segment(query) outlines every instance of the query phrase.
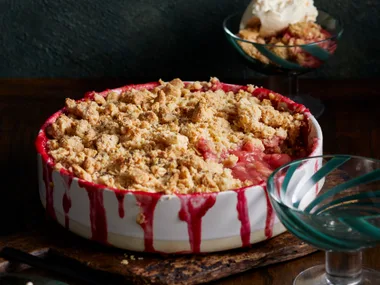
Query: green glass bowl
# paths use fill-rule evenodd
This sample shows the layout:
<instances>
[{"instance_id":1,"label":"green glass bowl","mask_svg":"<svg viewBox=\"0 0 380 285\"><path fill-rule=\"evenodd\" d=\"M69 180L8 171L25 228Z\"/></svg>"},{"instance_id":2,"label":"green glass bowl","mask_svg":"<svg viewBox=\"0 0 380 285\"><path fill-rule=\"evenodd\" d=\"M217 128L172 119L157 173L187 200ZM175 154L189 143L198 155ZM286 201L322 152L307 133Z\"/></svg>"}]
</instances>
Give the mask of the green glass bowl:
<instances>
[{"instance_id":1,"label":"green glass bowl","mask_svg":"<svg viewBox=\"0 0 380 285\"><path fill-rule=\"evenodd\" d=\"M274 171L268 179L267 188L273 206L279 219L290 232L307 243L326 251L326 274L324 267L312 268L303 272L294 284L380 284L380 275L377 271L361 269L361 252L363 248L374 247L380 243L380 160L362 157L346 155L326 155L297 160L283 166ZM304 163L315 165L313 173L305 172ZM315 279L307 280L311 275L315 277L324 273L327 277L317 282ZM367 283L360 283L365 279Z\"/></svg>"}]
</instances>

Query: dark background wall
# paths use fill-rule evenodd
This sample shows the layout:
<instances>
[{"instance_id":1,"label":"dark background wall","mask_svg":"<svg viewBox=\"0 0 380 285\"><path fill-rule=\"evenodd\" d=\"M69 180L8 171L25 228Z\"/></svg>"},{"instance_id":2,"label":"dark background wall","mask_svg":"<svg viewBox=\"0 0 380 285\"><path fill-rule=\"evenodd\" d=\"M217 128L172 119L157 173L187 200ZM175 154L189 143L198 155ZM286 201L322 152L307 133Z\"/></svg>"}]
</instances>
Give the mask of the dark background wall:
<instances>
[{"instance_id":1,"label":"dark background wall","mask_svg":"<svg viewBox=\"0 0 380 285\"><path fill-rule=\"evenodd\" d=\"M206 79L210 76L217 76L221 78L247 78L257 76L241 62L239 57L226 41L221 27L223 19L229 14L244 9L249 1L245 0L105 0L0 0L0 77L115 77L163 79L178 77L189 80L194 79ZM340 17L346 29L335 57L321 69L308 75L321 77L348 78L380 76L380 0L315 0L318 7Z\"/></svg>"}]
</instances>

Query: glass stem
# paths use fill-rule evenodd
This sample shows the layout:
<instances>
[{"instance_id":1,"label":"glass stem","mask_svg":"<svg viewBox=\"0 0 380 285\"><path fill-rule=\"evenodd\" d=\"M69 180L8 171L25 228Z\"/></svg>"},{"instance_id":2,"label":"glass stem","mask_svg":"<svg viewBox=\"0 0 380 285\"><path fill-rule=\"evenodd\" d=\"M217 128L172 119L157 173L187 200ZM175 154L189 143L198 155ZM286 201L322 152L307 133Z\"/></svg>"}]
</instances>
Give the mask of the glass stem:
<instances>
[{"instance_id":1,"label":"glass stem","mask_svg":"<svg viewBox=\"0 0 380 285\"><path fill-rule=\"evenodd\" d=\"M326 251L326 277L329 283L333 285L352 285L359 284L361 280L362 274L362 251L352 252L342 252Z\"/></svg>"},{"instance_id":2,"label":"glass stem","mask_svg":"<svg viewBox=\"0 0 380 285\"><path fill-rule=\"evenodd\" d=\"M288 97L292 99L298 95L299 93L298 75L294 74L290 74L288 79L289 83L289 93Z\"/></svg>"}]
</instances>

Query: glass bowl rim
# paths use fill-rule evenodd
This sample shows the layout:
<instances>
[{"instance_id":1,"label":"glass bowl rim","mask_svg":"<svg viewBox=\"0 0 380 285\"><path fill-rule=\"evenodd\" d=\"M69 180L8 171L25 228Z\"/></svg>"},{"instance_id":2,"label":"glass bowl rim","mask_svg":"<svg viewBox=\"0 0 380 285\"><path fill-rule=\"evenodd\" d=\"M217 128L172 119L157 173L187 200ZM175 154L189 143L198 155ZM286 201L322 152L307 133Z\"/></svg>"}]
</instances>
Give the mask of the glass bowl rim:
<instances>
[{"instance_id":1,"label":"glass bowl rim","mask_svg":"<svg viewBox=\"0 0 380 285\"><path fill-rule=\"evenodd\" d=\"M339 18L331 16L331 15L323 10L318 10L318 12L322 12L331 17L336 21L337 21L339 27L340 27L338 32L330 37L323 40L318 41L306 44L298 45L288 45L266 44L262 44L255 42L247 40L245 40L234 34L233 34L227 26L227 23L231 18L241 14L243 13L238 12L231 14L224 19L223 22L223 29L226 34L230 37L236 40L247 43L264 47L277 47L281 48L294 47L308 47L317 45L321 43L327 42L331 40L338 39L340 38L344 30L342 23Z\"/></svg>"},{"instance_id":2,"label":"glass bowl rim","mask_svg":"<svg viewBox=\"0 0 380 285\"><path fill-rule=\"evenodd\" d=\"M268 196L269 196L271 200L275 200L277 203L282 205L290 209L295 212L302 213L303 215L310 216L317 216L313 213L305 212L305 211L297 209L297 208L290 207L286 204L273 195L272 196L272 191L269 191L269 188L275 188L274 183L274 178L280 171L284 169L300 162L309 161L316 159L322 158L337 158L335 157L348 158L346 157L352 158L369 161L376 162L380 164L380 159L356 155L342 154L328 154L324 155L312 156L295 160L294 160L279 167L272 172L269 176L267 180L266 187L268 192Z\"/></svg>"}]
</instances>

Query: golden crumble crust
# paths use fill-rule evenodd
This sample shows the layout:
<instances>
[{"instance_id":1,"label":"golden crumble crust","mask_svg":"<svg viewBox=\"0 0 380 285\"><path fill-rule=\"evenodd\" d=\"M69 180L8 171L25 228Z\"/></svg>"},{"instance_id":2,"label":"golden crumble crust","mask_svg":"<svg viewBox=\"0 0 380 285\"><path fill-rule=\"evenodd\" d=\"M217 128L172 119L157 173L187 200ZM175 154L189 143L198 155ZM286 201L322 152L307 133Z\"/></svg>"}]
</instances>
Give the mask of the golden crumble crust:
<instances>
[{"instance_id":1,"label":"golden crumble crust","mask_svg":"<svg viewBox=\"0 0 380 285\"><path fill-rule=\"evenodd\" d=\"M178 78L168 82L160 81L160 85L150 90L109 91L103 96L96 93L92 99L87 98L80 101L66 99L66 111L53 123L47 128L48 139L48 152L54 160L56 169L64 168L74 173L77 177L114 188L152 192L175 193L218 192L245 186L248 182L234 178L231 169L238 161L238 157L228 152L240 148L247 143L262 152L285 153L292 155L299 139L300 129L305 123L304 114L276 110L269 99L260 100L250 94L257 88L251 85L247 87L247 91L227 92L217 88L219 81L215 77L208 82L194 82L186 85Z\"/></svg>"}]
</instances>

